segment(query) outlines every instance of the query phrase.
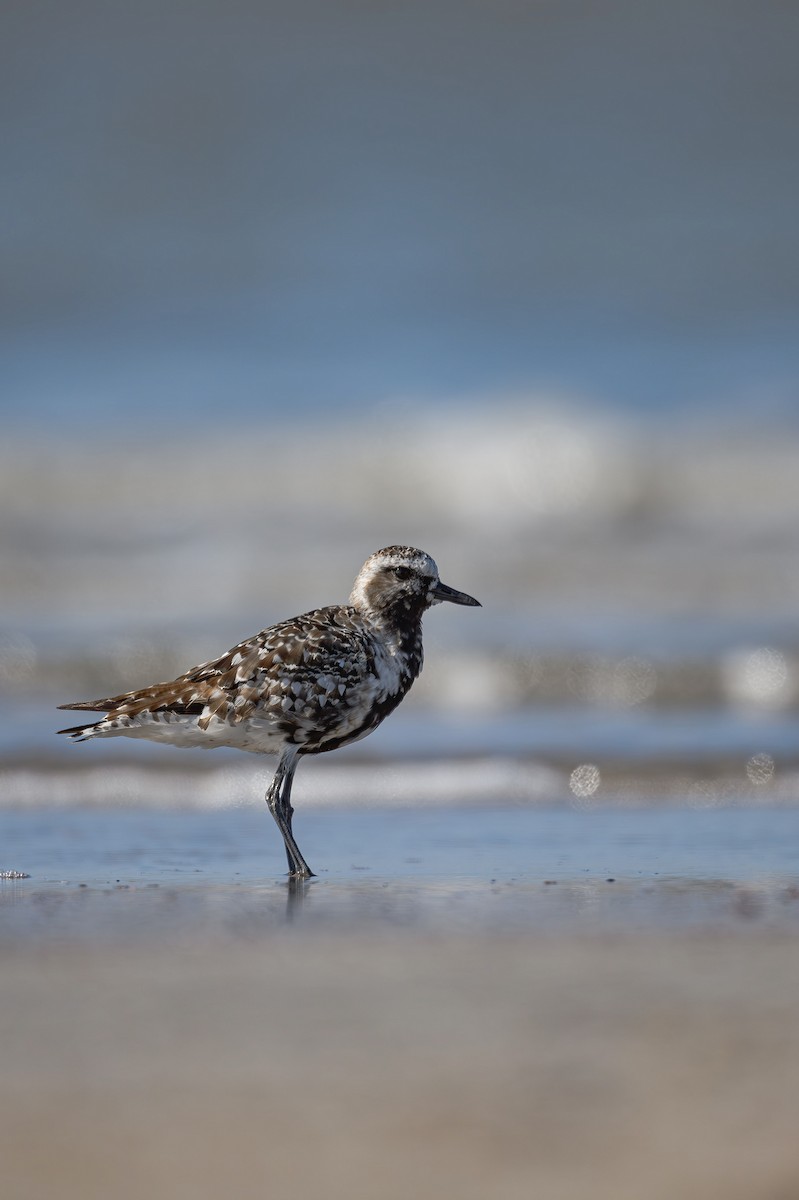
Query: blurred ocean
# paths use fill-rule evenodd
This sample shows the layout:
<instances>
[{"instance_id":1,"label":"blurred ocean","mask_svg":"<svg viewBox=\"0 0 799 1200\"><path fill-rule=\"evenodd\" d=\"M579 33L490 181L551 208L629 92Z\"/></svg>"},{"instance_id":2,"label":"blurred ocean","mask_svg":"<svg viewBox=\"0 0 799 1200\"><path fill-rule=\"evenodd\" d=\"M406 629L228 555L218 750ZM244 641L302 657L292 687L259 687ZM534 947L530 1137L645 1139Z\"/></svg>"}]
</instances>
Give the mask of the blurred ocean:
<instances>
[{"instance_id":1,"label":"blurred ocean","mask_svg":"<svg viewBox=\"0 0 799 1200\"><path fill-rule=\"evenodd\" d=\"M529 797L562 794L572 771L588 762L612 778L624 763L638 776L674 774L684 790L701 777L725 774L765 796L781 775L799 765L795 715L799 702L799 482L793 444L768 432L742 443L734 437L648 437L582 416L555 416L522 405L460 414L457 421L416 413L410 423L381 421L308 430L296 455L287 424L274 435L283 449L269 462L260 440L230 447L208 435L184 443L38 446L35 456L4 453L1 477L3 626L0 636L0 675L3 685L0 755L14 768L148 763L169 771L219 768L226 788L231 768L217 757L117 741L77 748L54 738L56 702L132 688L177 673L292 612L345 599L361 561L373 548L398 540L421 544L437 557L443 579L480 597L483 610L433 609L425 620L427 665L410 698L379 732L336 759L497 757L549 765L561 773L529 781ZM506 798L525 795L524 778L496 772L495 785ZM452 797L461 796L474 767L452 772Z\"/></svg>"},{"instance_id":2,"label":"blurred ocean","mask_svg":"<svg viewBox=\"0 0 799 1200\"><path fill-rule=\"evenodd\" d=\"M426 618L426 670L410 698L381 731L324 766L333 793L405 804L409 786L445 801L472 795L477 778L484 798L589 803L669 795L695 805L799 800L799 328L797 7L746 2L409 4L102 3L44 3L7 12L0 122L7 185L0 200L0 406L0 765L4 803L77 802L149 794L164 802L228 803L262 767L219 752L205 757L120 740L76 749L55 738L55 703L165 679L283 616L346 597L359 564L373 549L397 541L420 545L437 559L444 580L481 598L482 612L435 610ZM391 762L439 758L440 772L398 777ZM375 786L365 766L377 758L390 765Z\"/></svg>"}]
</instances>

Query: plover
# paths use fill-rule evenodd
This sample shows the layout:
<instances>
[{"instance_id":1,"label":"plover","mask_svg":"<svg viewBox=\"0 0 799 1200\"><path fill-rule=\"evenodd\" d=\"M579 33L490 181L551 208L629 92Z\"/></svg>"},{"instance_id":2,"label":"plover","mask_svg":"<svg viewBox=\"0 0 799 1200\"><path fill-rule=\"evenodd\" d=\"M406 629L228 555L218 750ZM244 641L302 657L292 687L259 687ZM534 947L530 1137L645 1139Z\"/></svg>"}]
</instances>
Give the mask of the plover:
<instances>
[{"instance_id":1,"label":"plover","mask_svg":"<svg viewBox=\"0 0 799 1200\"><path fill-rule=\"evenodd\" d=\"M182 747L228 746L256 753L278 754L277 766L265 799L283 837L291 878L313 876L292 833L291 786L300 756L328 752L367 736L397 707L422 669L422 616L429 607L444 601L479 607L479 601L442 583L434 560L420 549L392 545L369 556L359 573L347 604L316 609L270 627L245 640L220 657L197 666L176 679L109 698L65 704L61 708L107 713L100 721L59 731L77 741L114 736L141 737Z\"/></svg>"}]
</instances>

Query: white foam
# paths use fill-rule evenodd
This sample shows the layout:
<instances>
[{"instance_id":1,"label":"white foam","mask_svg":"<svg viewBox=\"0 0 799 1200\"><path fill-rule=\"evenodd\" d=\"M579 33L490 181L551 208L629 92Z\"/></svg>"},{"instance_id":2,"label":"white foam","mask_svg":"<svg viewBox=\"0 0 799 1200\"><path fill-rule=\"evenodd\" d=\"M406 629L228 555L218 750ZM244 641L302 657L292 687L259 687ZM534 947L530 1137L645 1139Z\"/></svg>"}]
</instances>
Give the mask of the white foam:
<instances>
[{"instance_id":1,"label":"white foam","mask_svg":"<svg viewBox=\"0 0 799 1200\"><path fill-rule=\"evenodd\" d=\"M464 761L460 760L361 766L307 763L298 773L292 801L301 807L370 806L382 807L539 802L562 795L565 786L562 773L537 764L500 760ZM246 804L262 804L271 772L245 765L219 767L200 772L154 770L127 764L58 772L24 768L0 770L0 807L26 808L126 806L160 808L216 809Z\"/></svg>"}]
</instances>

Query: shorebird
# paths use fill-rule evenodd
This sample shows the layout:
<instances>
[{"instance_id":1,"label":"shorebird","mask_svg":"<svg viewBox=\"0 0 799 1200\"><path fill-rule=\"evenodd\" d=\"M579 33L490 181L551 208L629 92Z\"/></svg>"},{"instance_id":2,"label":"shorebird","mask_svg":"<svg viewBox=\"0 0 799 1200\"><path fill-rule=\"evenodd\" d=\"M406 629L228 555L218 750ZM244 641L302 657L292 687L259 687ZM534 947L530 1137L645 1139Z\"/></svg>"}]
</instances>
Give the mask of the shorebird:
<instances>
[{"instance_id":1,"label":"shorebird","mask_svg":"<svg viewBox=\"0 0 799 1200\"><path fill-rule=\"evenodd\" d=\"M100 721L59 731L77 741L116 736L139 737L183 747L227 746L262 754L278 754L277 767L264 798L284 840L290 878L312 877L292 832L291 786L299 758L345 746L368 735L397 707L423 668L422 617L428 608L444 601L478 607L479 601L440 582L437 565L427 553L408 546L390 546L370 555L359 572L347 604L316 609L264 629L217 658L194 667L176 679L104 699L67 703L59 708L106 713Z\"/></svg>"}]
</instances>

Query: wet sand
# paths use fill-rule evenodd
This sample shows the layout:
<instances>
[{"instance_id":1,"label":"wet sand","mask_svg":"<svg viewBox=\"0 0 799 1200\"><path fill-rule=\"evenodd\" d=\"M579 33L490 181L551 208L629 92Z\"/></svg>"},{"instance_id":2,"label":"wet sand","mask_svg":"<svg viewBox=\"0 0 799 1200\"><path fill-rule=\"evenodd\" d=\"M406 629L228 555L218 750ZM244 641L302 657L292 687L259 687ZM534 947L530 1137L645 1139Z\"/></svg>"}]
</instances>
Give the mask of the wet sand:
<instances>
[{"instance_id":1,"label":"wet sand","mask_svg":"<svg viewBox=\"0 0 799 1200\"><path fill-rule=\"evenodd\" d=\"M267 1196L513 1198L680 1198L790 1200L799 1193L796 1114L799 1109L799 881L793 811L645 813L366 813L355 810L303 815L303 833L320 878L291 892L264 814L240 810L224 813L0 812L4 869L29 867L29 878L0 882L0 1040L3 1057L0 1128L3 1195L16 1199Z\"/></svg>"},{"instance_id":2,"label":"wet sand","mask_svg":"<svg viewBox=\"0 0 799 1200\"><path fill-rule=\"evenodd\" d=\"M0 1153L6 1197L197 1197L282 1195L345 1197L461 1196L466 1197L706 1197L787 1200L799 1191L796 1115L799 1104L798 959L795 940L745 935L549 939L539 936L444 938L394 933L202 946L6 953L2 978L3 1088L0 1097Z\"/></svg>"}]
</instances>

